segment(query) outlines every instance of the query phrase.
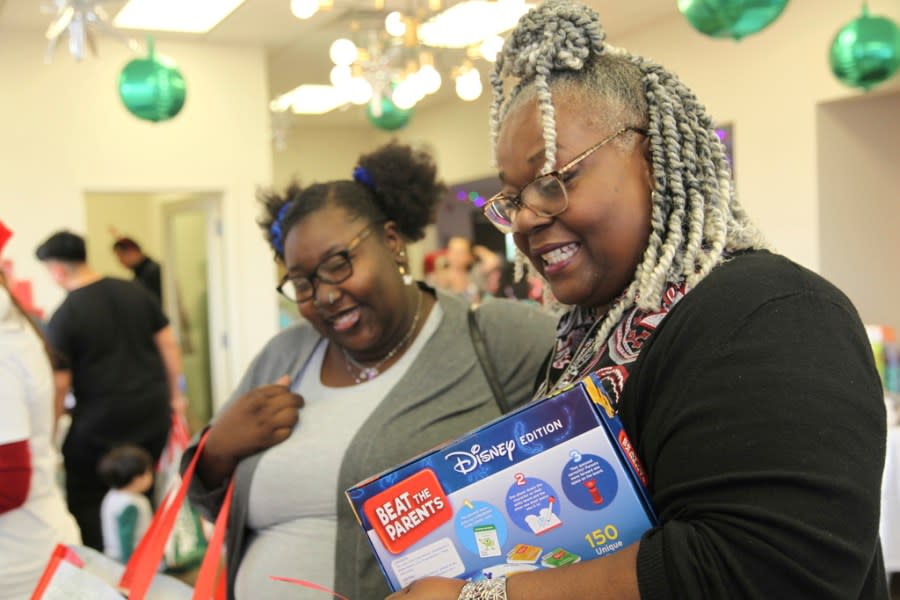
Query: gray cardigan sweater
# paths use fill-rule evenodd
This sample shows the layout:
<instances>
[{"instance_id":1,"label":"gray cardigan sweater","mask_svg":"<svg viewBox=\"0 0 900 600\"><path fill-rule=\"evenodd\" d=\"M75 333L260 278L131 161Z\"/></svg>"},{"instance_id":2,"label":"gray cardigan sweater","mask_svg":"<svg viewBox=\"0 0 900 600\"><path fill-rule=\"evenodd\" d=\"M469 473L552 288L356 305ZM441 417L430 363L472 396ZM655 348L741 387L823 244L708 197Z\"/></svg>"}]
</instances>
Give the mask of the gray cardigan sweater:
<instances>
[{"instance_id":1,"label":"gray cardigan sweater","mask_svg":"<svg viewBox=\"0 0 900 600\"><path fill-rule=\"evenodd\" d=\"M344 494L347 488L374 474L390 468L496 418L500 413L472 345L467 326L467 303L458 297L436 292L443 314L440 324L406 373L354 436L344 456L335 497L337 509L337 540L335 562L335 590L353 600L381 599L389 593L389 588ZM530 401L535 376L555 338L555 319L524 303L501 300L486 302L475 313L499 379L512 406ZM272 382L283 374L298 374L321 337L309 323L301 322L277 334L255 358L228 402L259 386ZM242 460L235 472L235 490L227 531L229 599L233 599L233 585L248 537L246 522L251 481L261 453ZM191 501L201 507L208 518L215 516L224 495L225 487L208 491L195 477L189 492ZM193 445L183 456L183 468L194 453Z\"/></svg>"}]
</instances>

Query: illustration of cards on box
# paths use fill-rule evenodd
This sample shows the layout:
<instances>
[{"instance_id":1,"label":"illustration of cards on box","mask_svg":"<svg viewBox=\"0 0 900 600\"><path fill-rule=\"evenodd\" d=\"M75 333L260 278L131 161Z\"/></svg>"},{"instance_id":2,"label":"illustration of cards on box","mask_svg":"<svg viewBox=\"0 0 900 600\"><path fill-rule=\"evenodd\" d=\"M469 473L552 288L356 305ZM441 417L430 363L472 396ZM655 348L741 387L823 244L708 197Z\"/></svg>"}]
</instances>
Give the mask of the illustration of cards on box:
<instances>
[{"instance_id":1,"label":"illustration of cards on box","mask_svg":"<svg viewBox=\"0 0 900 600\"><path fill-rule=\"evenodd\" d=\"M394 592L420 578L433 575L478 580L534 570L559 567L615 552L633 543L657 522L645 490L645 475L600 383L591 377L556 395L527 405L464 436L361 483L345 492Z\"/></svg>"}]
</instances>

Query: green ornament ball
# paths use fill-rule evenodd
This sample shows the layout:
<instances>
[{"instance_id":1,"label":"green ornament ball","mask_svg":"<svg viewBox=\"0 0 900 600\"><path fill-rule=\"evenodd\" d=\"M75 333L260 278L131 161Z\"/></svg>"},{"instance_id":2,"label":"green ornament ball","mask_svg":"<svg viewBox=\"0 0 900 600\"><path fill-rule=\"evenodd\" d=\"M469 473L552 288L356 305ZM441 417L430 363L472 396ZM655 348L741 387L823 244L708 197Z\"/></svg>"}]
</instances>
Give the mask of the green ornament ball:
<instances>
[{"instance_id":1,"label":"green ornament ball","mask_svg":"<svg viewBox=\"0 0 900 600\"><path fill-rule=\"evenodd\" d=\"M678 0L678 8L692 26L703 34L717 38L732 38L737 40L760 31L777 19L787 5L788 0Z\"/></svg>"},{"instance_id":2,"label":"green ornament ball","mask_svg":"<svg viewBox=\"0 0 900 600\"><path fill-rule=\"evenodd\" d=\"M832 72L838 80L848 86L867 90L891 78L900 68L900 27L890 19L869 15L865 4L861 16L851 21L838 31L830 47L829 60Z\"/></svg>"},{"instance_id":3,"label":"green ornament ball","mask_svg":"<svg viewBox=\"0 0 900 600\"><path fill-rule=\"evenodd\" d=\"M152 43L148 41L148 57L133 60L126 65L119 76L118 89L121 100L129 112L140 119L155 122L168 120L176 116L184 106L186 95L185 80L173 61L163 57L155 56Z\"/></svg>"},{"instance_id":4,"label":"green ornament ball","mask_svg":"<svg viewBox=\"0 0 900 600\"><path fill-rule=\"evenodd\" d=\"M406 110L398 108L388 97L382 97L379 104L379 99L374 99L366 106L366 116L371 124L380 129L388 131L398 130L407 125L411 118L413 113L412 109ZM380 108L380 114L372 109L377 107ZM373 103L377 103L373 108Z\"/></svg>"}]
</instances>

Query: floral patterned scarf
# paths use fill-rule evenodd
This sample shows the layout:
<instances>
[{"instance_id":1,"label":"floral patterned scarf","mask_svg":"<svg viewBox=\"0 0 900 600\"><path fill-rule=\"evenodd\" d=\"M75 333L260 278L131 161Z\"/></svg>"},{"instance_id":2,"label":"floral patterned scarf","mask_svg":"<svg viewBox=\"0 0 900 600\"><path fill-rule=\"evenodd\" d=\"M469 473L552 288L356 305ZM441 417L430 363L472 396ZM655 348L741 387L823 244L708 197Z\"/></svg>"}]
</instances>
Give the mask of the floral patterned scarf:
<instances>
[{"instance_id":1,"label":"floral patterned scarf","mask_svg":"<svg viewBox=\"0 0 900 600\"><path fill-rule=\"evenodd\" d=\"M539 386L536 398L556 393L592 373L597 374L614 404L618 402L628 377L630 365L636 360L645 342L652 334L669 311L688 292L684 283L669 284L663 293L661 309L649 311L642 310L635 306L625 313L605 341L596 341L596 335L605 315L582 307L575 307L561 317L557 327L557 340L544 382Z\"/></svg>"}]
</instances>

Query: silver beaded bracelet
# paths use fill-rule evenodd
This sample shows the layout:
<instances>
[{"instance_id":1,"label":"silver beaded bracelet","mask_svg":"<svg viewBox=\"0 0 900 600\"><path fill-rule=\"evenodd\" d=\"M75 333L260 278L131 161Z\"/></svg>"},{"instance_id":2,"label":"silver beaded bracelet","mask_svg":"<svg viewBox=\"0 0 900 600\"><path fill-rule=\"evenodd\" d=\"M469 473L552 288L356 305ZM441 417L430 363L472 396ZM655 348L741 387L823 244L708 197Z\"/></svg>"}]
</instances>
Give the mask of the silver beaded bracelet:
<instances>
[{"instance_id":1,"label":"silver beaded bracelet","mask_svg":"<svg viewBox=\"0 0 900 600\"><path fill-rule=\"evenodd\" d=\"M507 600L506 587L506 576L477 582L469 582L464 585L457 600Z\"/></svg>"}]
</instances>

